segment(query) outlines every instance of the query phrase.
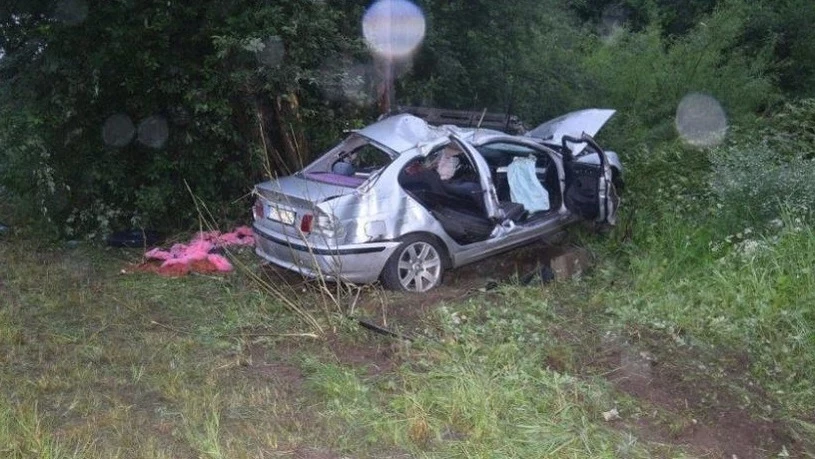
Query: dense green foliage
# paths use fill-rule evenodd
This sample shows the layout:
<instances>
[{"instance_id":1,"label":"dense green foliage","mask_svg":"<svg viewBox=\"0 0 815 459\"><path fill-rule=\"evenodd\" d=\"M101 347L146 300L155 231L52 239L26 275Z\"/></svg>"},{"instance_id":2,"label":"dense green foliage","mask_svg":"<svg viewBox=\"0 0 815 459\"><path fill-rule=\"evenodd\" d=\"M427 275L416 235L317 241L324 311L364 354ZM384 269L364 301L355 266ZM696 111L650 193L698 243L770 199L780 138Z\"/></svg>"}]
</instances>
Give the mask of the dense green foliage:
<instances>
[{"instance_id":1,"label":"dense green foliage","mask_svg":"<svg viewBox=\"0 0 815 459\"><path fill-rule=\"evenodd\" d=\"M774 396L792 419L806 419L815 403L813 388L815 356L815 320L811 306L815 300L815 252L811 203L815 198L815 145L808 127L815 111L812 99L789 105L757 129L735 131L727 143L709 151L690 150L675 144L637 150L632 164L626 223L615 233L617 237L595 247L608 255L609 265L594 279L598 300L621 323L644 325L664 333L685 346L717 352L727 348L745 353L749 370ZM622 278L624 287L615 286Z\"/></svg>"},{"instance_id":2,"label":"dense green foliage","mask_svg":"<svg viewBox=\"0 0 815 459\"><path fill-rule=\"evenodd\" d=\"M315 110L303 118L297 106L307 101L312 107L323 104L318 92L308 87L323 60L353 49L353 43L338 28L347 21L342 10L323 8L315 2L233 3L210 2L188 7L180 3L134 2L91 2L84 20L53 20L50 5L31 4L29 9L5 11L2 70L0 139L3 184L29 198L34 210L46 212L60 231L108 229L110 224L149 224L176 227L187 223L195 213L184 181L197 194L220 209L222 204L240 198L263 172L266 156L277 171L298 164L300 123L320 124L325 117ZM103 142L103 125L114 114L125 114L136 124L155 115L168 122L168 137L159 147L135 139L119 147ZM264 58L265 40L272 49L275 39L285 45L285 59ZM276 146L275 154L263 150L263 144ZM59 3L63 5L83 5L81 1Z\"/></svg>"},{"instance_id":3,"label":"dense green foliage","mask_svg":"<svg viewBox=\"0 0 815 459\"><path fill-rule=\"evenodd\" d=\"M377 380L337 363L337 356L297 361L311 408L321 415L319 422L302 416L303 393L255 392L254 380L223 369L244 365L265 342L276 355L291 348L292 316L277 302L308 301L299 289L283 298L260 294L257 286L195 278L171 283L139 276L116 276L120 265L106 252L104 267L91 266L84 251L41 252L14 244L0 244L0 253L12 268L0 272L0 298L13 306L0 312L0 343L12 349L0 376L11 397L0 405L0 436L15 450L66 457L46 426L73 422L70 411L92 421L72 438L102 457L133 443L164 457L152 426L186 448L215 457L254 454L236 438L256 436L275 450L292 445L324 445L350 454L361 445L379 455L378 444L420 455L529 455L668 457L608 429L597 414L616 404L606 389L579 375L580 361L559 354L595 354L608 336L653 335L659 347L708 357L705 374L732 353L741 365L730 384L743 391L745 413L774 420L811 455L815 398L815 253L812 206L815 196L815 4L810 0L601 0L490 2L482 0L423 1L428 35L410 65L398 65L397 102L517 113L530 125L572 109L603 105L620 111L603 133L603 143L619 152L626 166L626 188L618 227L601 241L585 236L603 260L586 279L550 287L505 287L500 300L473 296L437 310L440 344L418 344L412 362ZM285 173L311 158L343 131L376 118L377 70L360 38L360 17L368 2L350 0L204 1L194 6L170 1L28 0L0 4L0 220L24 211L54 235L89 236L124 227L147 225L174 230L190 225L196 215L190 190L209 203L216 219L246 218L248 202L240 199L263 174ZM730 124L724 143L707 149L694 148L677 137L676 108L687 93L707 93L721 102ZM135 132L144 119L168 128L166 142L156 130L111 138L103 128L113 115L127 115ZM134 411L133 392L148 399L160 393L162 409ZM108 440L95 441L101 407L108 407ZM110 380L130 394L118 401L108 394ZM571 322L576 348L565 345L568 328L557 321ZM40 375L44 354L58 364ZM251 335L258 324L270 325L271 334ZM303 438L301 422L320 426Z\"/></svg>"},{"instance_id":4,"label":"dense green foliage","mask_svg":"<svg viewBox=\"0 0 815 459\"><path fill-rule=\"evenodd\" d=\"M357 126L376 117L377 70L361 39L360 18L368 2L346 0L201 2L195 6L172 2L59 0L13 2L0 8L0 146L0 182L33 216L46 217L55 233L88 235L123 227L149 225L172 229L183 227L195 219L190 190L210 203L218 219L244 216L248 201L238 201L264 173L287 173L333 142L344 128ZM422 2L428 26L425 42L410 64L397 65L397 103L517 112L529 125L578 107L611 106L621 113L605 133L607 144L619 151L631 151L644 142L675 138L673 120L678 101L689 92L710 93L722 103L732 123L743 123L777 109L782 101L812 94L815 69L810 22L815 15L815 5L803 0L750 2L734 0L641 1L586 0L571 2L525 1L506 4L480 1ZM103 127L116 115L129 117L134 137L104 141Z\"/></svg>"}]
</instances>

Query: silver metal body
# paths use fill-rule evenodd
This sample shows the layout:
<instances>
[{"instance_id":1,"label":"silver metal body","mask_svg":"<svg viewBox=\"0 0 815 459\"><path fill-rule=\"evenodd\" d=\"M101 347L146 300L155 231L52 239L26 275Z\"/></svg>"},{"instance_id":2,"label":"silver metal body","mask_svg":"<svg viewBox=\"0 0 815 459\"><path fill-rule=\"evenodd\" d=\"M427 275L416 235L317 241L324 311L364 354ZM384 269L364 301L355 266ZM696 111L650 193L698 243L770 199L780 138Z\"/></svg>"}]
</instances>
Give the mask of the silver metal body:
<instances>
[{"instance_id":1,"label":"silver metal body","mask_svg":"<svg viewBox=\"0 0 815 459\"><path fill-rule=\"evenodd\" d=\"M549 180L550 195L564 197L567 179L563 153L558 145L564 135L587 137L595 134L614 111L591 109L564 117L567 121L546 131L545 124L523 137L485 129L462 129L452 126L430 126L420 119L407 114L390 117L358 131L310 165L293 175L257 184L254 227L258 255L275 264L308 275L368 284L377 280L407 236L423 238L438 246L444 268L455 268L554 234L582 217L567 207L566 199L556 199L558 205L542 215L531 218L510 217L505 211L506 205L496 192L495 179L502 169L480 153L494 146L501 147L498 156L507 152L533 153L557 170L557 180ZM477 188L477 203L466 209L480 225L492 225L489 233L473 241L454 236L438 217L436 204L419 198L407 189L405 173L442 149L454 146L471 170L471 188ZM605 170L600 180L605 187L598 194L599 212L592 220L613 222L617 201L610 198L611 169L623 170L616 154L594 151L586 153L583 146L570 149L575 162L604 166ZM338 163L365 156L372 166L347 175L354 166L338 167ZM547 135L535 138L536 130Z\"/></svg>"}]
</instances>

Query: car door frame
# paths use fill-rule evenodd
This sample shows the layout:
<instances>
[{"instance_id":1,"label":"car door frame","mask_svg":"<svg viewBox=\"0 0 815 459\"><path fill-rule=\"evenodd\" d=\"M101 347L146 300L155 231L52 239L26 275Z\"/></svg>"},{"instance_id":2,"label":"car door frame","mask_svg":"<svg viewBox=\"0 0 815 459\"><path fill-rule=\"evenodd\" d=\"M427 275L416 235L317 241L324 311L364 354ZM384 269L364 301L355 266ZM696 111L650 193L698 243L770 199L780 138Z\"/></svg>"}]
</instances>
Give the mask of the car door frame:
<instances>
[{"instance_id":1,"label":"car door frame","mask_svg":"<svg viewBox=\"0 0 815 459\"><path fill-rule=\"evenodd\" d=\"M613 185L611 164L603 148L599 146L592 136L584 132L579 138L566 135L562 136L563 175L564 179L563 192L563 203L569 211L583 219L601 223L616 224L616 213L619 206L619 198ZM594 165L599 166L602 170L598 177L596 203L597 217L588 217L581 213L582 209L569 207L567 196L571 180L569 176L571 169L567 164L571 162L586 167ZM596 154L598 159L598 164L586 159ZM580 152L576 157L573 153L573 148ZM592 148L593 152L586 152L587 147Z\"/></svg>"},{"instance_id":2,"label":"car door frame","mask_svg":"<svg viewBox=\"0 0 815 459\"><path fill-rule=\"evenodd\" d=\"M580 220L577 216L567 211L562 202L560 207L554 210L545 218L537 220L529 224L508 224L507 231L483 241L477 242L464 246L458 246L450 252L453 266L457 267L480 260L501 252L527 244L534 240L551 236L561 231L567 226ZM482 132L466 138L459 137L458 142L464 147L468 157L472 157L479 170L479 175L489 178L490 187L495 191L489 166L483 156L478 152L477 148L490 143L511 143L538 151L547 154L552 158L558 174L560 188L559 192L563 193L564 185L564 171L562 165L562 156L558 150L532 137L526 137L514 136L502 133L490 133ZM492 198L497 206L498 200L496 192ZM499 222L503 223L506 217Z\"/></svg>"},{"instance_id":3,"label":"car door frame","mask_svg":"<svg viewBox=\"0 0 815 459\"><path fill-rule=\"evenodd\" d=\"M483 157L477 151L473 146L458 134L454 133L450 135L450 140L462 149L464 153L471 162L476 167L479 177L479 183L481 187L484 199L484 205L487 217L499 222L503 221L506 217L503 211L500 207L496 191L488 165Z\"/></svg>"},{"instance_id":4,"label":"car door frame","mask_svg":"<svg viewBox=\"0 0 815 459\"><path fill-rule=\"evenodd\" d=\"M563 195L565 187L565 172L562 165L563 157L561 153L547 145L542 143L537 139L530 137L523 137L507 135L492 135L479 138L473 142L473 147L476 148L487 146L491 144L500 143L514 144L522 147L529 148L549 156L557 170L560 190L557 191ZM562 201L560 208L551 210L559 210L563 208ZM479 152L479 157L483 159ZM487 169L489 172L489 166L487 165Z\"/></svg>"}]
</instances>

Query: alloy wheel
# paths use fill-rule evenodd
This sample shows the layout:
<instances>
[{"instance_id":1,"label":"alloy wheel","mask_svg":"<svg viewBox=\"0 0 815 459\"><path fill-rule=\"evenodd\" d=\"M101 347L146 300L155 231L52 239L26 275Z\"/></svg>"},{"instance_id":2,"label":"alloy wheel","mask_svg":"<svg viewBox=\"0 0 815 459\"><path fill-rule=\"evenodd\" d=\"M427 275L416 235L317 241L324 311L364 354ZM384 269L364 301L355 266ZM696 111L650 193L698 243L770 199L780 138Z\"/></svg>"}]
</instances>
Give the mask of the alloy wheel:
<instances>
[{"instance_id":1,"label":"alloy wheel","mask_svg":"<svg viewBox=\"0 0 815 459\"><path fill-rule=\"evenodd\" d=\"M405 290L416 292L424 292L436 286L439 282L442 271L442 260L436 248L428 242L418 241L406 246L400 255L397 268L399 281Z\"/></svg>"}]
</instances>

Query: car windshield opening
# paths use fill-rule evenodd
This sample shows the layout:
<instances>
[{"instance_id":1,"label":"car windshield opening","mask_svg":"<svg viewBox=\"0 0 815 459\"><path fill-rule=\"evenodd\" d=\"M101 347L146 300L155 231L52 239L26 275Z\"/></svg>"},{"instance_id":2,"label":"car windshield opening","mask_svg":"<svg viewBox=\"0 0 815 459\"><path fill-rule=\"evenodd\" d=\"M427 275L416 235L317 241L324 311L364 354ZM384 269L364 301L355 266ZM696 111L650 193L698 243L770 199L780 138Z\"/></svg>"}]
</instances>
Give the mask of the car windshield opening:
<instances>
[{"instance_id":1,"label":"car windshield opening","mask_svg":"<svg viewBox=\"0 0 815 459\"><path fill-rule=\"evenodd\" d=\"M330 150L315 161L302 170L302 176L307 179L329 184L347 187L358 187L375 175L393 160L387 152L360 135L352 134L342 142Z\"/></svg>"}]
</instances>

